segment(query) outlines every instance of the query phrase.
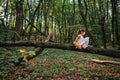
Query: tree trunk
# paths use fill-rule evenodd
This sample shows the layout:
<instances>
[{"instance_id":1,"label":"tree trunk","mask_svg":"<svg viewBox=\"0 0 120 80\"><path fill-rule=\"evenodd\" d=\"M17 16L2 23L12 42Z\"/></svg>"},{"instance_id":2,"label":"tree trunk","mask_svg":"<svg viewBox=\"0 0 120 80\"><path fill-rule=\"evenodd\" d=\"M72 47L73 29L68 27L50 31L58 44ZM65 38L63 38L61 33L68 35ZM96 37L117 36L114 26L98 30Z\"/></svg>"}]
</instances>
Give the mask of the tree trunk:
<instances>
[{"instance_id":1,"label":"tree trunk","mask_svg":"<svg viewBox=\"0 0 120 80\"><path fill-rule=\"evenodd\" d=\"M118 28L117 21L118 23L117 18L117 6L116 8L117 4L117 0L111 0L112 8L112 38L111 36L112 40L112 47L115 47L115 45L117 41L118 37L119 39L118 34Z\"/></svg>"},{"instance_id":2,"label":"tree trunk","mask_svg":"<svg viewBox=\"0 0 120 80\"><path fill-rule=\"evenodd\" d=\"M8 22L6 21L2 23L5 23L3 24L5 29L4 30L5 34L4 41L7 41L7 38L8 34L7 34L9 27L8 26ZM8 13L7 15L8 7L8 0L6 3L5 13L4 16L6 19L7 20L8 20Z\"/></svg>"},{"instance_id":3,"label":"tree trunk","mask_svg":"<svg viewBox=\"0 0 120 80\"><path fill-rule=\"evenodd\" d=\"M23 6L24 0L17 0L16 5L16 21L15 25L16 29L15 27L16 32L20 35L21 31L23 27ZM14 40L16 41L20 40L20 39L15 33Z\"/></svg>"},{"instance_id":4,"label":"tree trunk","mask_svg":"<svg viewBox=\"0 0 120 80\"><path fill-rule=\"evenodd\" d=\"M49 34L46 41L44 42L49 42L47 41L54 42L55 40L55 26L53 25L50 29Z\"/></svg>"},{"instance_id":5,"label":"tree trunk","mask_svg":"<svg viewBox=\"0 0 120 80\"><path fill-rule=\"evenodd\" d=\"M103 38L102 36L103 39L103 44L104 48L107 48L106 43L106 37L105 24L105 8L102 0L99 1L99 6L101 15L100 22L102 33Z\"/></svg>"},{"instance_id":6,"label":"tree trunk","mask_svg":"<svg viewBox=\"0 0 120 80\"><path fill-rule=\"evenodd\" d=\"M113 50L109 49L95 48L80 49L76 49L74 45L72 44L65 44L59 43L45 42L34 42L22 41L18 41L16 42L0 42L0 47L8 47L23 46L30 46L34 47L47 48L54 48L66 50L71 50L85 52L96 54L108 56L118 58L120 58L120 50Z\"/></svg>"}]
</instances>

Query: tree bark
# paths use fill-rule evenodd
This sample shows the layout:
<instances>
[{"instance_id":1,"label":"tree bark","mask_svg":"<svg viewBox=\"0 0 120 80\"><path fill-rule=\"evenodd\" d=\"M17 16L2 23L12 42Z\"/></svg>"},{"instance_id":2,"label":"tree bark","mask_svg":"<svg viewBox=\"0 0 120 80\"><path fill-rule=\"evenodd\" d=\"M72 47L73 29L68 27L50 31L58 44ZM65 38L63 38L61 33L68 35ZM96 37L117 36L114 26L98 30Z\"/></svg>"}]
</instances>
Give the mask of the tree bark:
<instances>
[{"instance_id":1,"label":"tree bark","mask_svg":"<svg viewBox=\"0 0 120 80\"><path fill-rule=\"evenodd\" d=\"M116 47L116 44L118 37L117 38L118 32L118 27L117 23L118 25L117 21L118 23L117 18L117 0L111 0L111 4L112 12L112 38L111 36L112 40L112 47Z\"/></svg>"},{"instance_id":2,"label":"tree bark","mask_svg":"<svg viewBox=\"0 0 120 80\"><path fill-rule=\"evenodd\" d=\"M102 33L103 44L104 48L107 48L106 42L107 44L106 37L105 24L105 9L104 5L103 0L99 0L99 6L101 15L100 18L100 22Z\"/></svg>"},{"instance_id":3,"label":"tree bark","mask_svg":"<svg viewBox=\"0 0 120 80\"><path fill-rule=\"evenodd\" d=\"M18 34L21 35L21 33L23 26L23 8L24 0L17 0L16 3L16 16L15 29ZM16 41L20 40L20 39L15 33L14 40Z\"/></svg>"},{"instance_id":4,"label":"tree bark","mask_svg":"<svg viewBox=\"0 0 120 80\"><path fill-rule=\"evenodd\" d=\"M18 41L16 42L0 42L0 47L8 47L23 46L30 46L34 47L47 48L54 48L66 50L71 50L85 52L96 54L103 55L111 57L120 58L120 50L105 49L99 48L94 48L80 49L76 49L74 45L72 44L66 44L58 43L46 42L42 42L30 41L32 42L26 41Z\"/></svg>"}]
</instances>

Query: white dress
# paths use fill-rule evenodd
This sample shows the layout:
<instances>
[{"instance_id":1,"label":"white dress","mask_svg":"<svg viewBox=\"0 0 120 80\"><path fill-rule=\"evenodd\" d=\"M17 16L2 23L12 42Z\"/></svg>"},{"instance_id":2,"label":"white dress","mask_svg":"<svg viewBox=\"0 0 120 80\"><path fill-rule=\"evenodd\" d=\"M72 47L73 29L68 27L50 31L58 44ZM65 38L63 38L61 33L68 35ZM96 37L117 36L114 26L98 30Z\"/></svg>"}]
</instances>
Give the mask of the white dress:
<instances>
[{"instance_id":1,"label":"white dress","mask_svg":"<svg viewBox=\"0 0 120 80\"><path fill-rule=\"evenodd\" d=\"M88 48L89 41L89 37L84 38L82 35L77 35L81 37L80 38L78 41L78 45L79 44L83 46L81 47L85 49L87 46Z\"/></svg>"}]
</instances>

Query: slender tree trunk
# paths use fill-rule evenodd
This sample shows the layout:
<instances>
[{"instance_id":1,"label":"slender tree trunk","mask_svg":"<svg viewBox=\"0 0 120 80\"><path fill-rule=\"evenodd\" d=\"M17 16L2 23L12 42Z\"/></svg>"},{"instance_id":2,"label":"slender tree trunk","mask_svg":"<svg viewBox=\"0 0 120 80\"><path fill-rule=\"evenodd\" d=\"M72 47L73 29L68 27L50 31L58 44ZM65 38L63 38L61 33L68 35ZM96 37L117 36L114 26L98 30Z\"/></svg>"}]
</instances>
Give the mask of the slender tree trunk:
<instances>
[{"instance_id":1,"label":"slender tree trunk","mask_svg":"<svg viewBox=\"0 0 120 80\"><path fill-rule=\"evenodd\" d=\"M111 39L112 37L112 47L115 47L115 45L117 41L118 37L119 39L118 34L118 28L117 21L118 23L117 18L117 9L116 8L117 4L117 0L111 0L112 8L112 34Z\"/></svg>"},{"instance_id":2,"label":"slender tree trunk","mask_svg":"<svg viewBox=\"0 0 120 80\"><path fill-rule=\"evenodd\" d=\"M48 13L49 3L44 2L44 25L45 23L44 27L45 26L44 30L47 35L49 31L48 22Z\"/></svg>"},{"instance_id":3,"label":"slender tree trunk","mask_svg":"<svg viewBox=\"0 0 120 80\"><path fill-rule=\"evenodd\" d=\"M9 28L8 25L8 21L6 21L5 20L4 25L5 29L4 30L5 34L4 41L7 41L7 35L8 37L7 33ZM8 7L8 0L6 3L5 13L4 18L5 16L6 20L8 20L8 13L7 15Z\"/></svg>"},{"instance_id":4,"label":"slender tree trunk","mask_svg":"<svg viewBox=\"0 0 120 80\"><path fill-rule=\"evenodd\" d=\"M106 37L105 24L105 8L102 0L99 0L100 13L101 13L100 23L102 32L102 37L103 35L102 39L103 37L103 44L104 48L107 48L106 43Z\"/></svg>"},{"instance_id":5,"label":"slender tree trunk","mask_svg":"<svg viewBox=\"0 0 120 80\"><path fill-rule=\"evenodd\" d=\"M23 27L23 8L24 0L17 0L16 3L16 21L15 26L16 28L15 29L17 33L17 34L21 35L21 31ZM16 41L20 40L20 39L15 33L14 40Z\"/></svg>"}]
</instances>

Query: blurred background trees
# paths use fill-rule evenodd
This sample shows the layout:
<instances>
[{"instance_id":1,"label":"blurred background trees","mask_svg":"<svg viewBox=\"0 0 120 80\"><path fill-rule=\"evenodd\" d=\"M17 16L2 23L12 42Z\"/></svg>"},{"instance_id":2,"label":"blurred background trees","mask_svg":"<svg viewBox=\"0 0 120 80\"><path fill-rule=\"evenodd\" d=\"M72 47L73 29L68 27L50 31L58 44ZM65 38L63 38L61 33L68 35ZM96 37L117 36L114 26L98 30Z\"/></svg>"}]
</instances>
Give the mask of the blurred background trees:
<instances>
[{"instance_id":1,"label":"blurred background trees","mask_svg":"<svg viewBox=\"0 0 120 80\"><path fill-rule=\"evenodd\" d=\"M0 0L0 41L10 41L29 40L44 41L48 38L51 41L62 43L72 43L75 38L77 35L77 30L82 27L85 27L87 31L87 35L85 36L90 36L90 43L95 46L100 47L108 48L111 47L116 48L120 47L120 1L118 0Z\"/></svg>"}]
</instances>

